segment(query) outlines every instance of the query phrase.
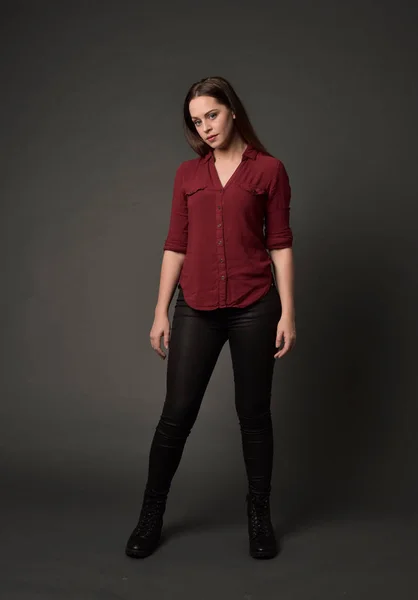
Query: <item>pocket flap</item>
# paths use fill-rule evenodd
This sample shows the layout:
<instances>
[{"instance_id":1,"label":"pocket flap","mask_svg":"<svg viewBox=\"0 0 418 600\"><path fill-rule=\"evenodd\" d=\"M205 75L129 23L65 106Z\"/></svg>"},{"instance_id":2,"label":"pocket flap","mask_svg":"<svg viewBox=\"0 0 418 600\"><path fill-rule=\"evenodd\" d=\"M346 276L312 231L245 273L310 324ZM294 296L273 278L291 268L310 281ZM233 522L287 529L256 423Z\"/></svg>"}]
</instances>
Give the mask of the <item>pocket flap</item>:
<instances>
[{"instance_id":1,"label":"pocket flap","mask_svg":"<svg viewBox=\"0 0 418 600\"><path fill-rule=\"evenodd\" d=\"M190 182L185 185L185 186L184 190L186 195L190 196L194 194L199 191L207 188L207 184L203 184L199 182Z\"/></svg>"},{"instance_id":2,"label":"pocket flap","mask_svg":"<svg viewBox=\"0 0 418 600\"><path fill-rule=\"evenodd\" d=\"M257 186L258 185L250 184L252 183L242 182L244 183L239 183L239 186L250 193L256 195L262 195L266 193L266 190Z\"/></svg>"}]
</instances>

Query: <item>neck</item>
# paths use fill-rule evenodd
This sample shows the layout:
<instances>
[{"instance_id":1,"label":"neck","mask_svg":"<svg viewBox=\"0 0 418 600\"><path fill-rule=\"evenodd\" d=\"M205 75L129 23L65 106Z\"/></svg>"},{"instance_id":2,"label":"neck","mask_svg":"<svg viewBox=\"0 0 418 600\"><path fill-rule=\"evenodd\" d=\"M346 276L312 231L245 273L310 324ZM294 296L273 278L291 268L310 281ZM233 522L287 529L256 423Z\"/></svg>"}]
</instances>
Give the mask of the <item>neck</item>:
<instances>
[{"instance_id":1,"label":"neck","mask_svg":"<svg viewBox=\"0 0 418 600\"><path fill-rule=\"evenodd\" d=\"M240 137L236 136L226 147L222 148L216 148L213 152L215 160L219 160L224 161L233 162L241 159L243 153L247 147L247 143Z\"/></svg>"}]
</instances>

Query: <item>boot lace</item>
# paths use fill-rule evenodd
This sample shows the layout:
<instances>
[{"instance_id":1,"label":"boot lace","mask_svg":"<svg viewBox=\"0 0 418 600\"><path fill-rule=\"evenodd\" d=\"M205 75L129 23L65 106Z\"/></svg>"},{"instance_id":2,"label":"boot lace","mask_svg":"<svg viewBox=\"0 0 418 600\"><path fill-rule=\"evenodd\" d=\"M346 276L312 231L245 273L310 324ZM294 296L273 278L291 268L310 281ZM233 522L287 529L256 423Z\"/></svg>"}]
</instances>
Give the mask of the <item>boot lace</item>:
<instances>
[{"instance_id":1,"label":"boot lace","mask_svg":"<svg viewBox=\"0 0 418 600\"><path fill-rule=\"evenodd\" d=\"M272 527L270 518L269 503L269 496L260 496L252 495L250 498L251 505L250 512L250 518L252 534L253 539L259 536L264 536L268 537L272 535Z\"/></svg>"},{"instance_id":2,"label":"boot lace","mask_svg":"<svg viewBox=\"0 0 418 600\"><path fill-rule=\"evenodd\" d=\"M143 537L146 537L151 534L159 519L161 515L163 504L164 506L164 501L159 500L155 499L150 499L145 501L140 516L137 526L135 528L134 533Z\"/></svg>"}]
</instances>

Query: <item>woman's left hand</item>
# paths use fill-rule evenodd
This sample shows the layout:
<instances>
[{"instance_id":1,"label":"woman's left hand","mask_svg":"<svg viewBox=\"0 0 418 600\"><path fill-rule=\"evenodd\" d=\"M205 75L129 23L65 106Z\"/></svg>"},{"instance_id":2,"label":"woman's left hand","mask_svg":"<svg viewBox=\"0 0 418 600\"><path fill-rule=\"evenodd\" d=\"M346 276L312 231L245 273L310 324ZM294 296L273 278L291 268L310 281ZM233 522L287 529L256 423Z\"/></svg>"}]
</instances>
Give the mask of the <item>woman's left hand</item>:
<instances>
[{"instance_id":1,"label":"woman's left hand","mask_svg":"<svg viewBox=\"0 0 418 600\"><path fill-rule=\"evenodd\" d=\"M295 322L294 318L288 317L283 316L278 323L277 327L276 342L276 347L278 348L284 339L284 345L282 349L274 355L274 358L280 358L290 351L295 345L296 341L296 331Z\"/></svg>"}]
</instances>

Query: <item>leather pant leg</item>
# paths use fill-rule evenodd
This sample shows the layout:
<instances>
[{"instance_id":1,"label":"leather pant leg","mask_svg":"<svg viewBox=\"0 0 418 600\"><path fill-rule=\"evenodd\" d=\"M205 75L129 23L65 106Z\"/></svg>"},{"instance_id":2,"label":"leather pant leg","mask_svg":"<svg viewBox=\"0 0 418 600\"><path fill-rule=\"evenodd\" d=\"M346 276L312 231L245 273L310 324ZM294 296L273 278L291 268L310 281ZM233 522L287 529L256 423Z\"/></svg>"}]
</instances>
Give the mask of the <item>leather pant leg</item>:
<instances>
[{"instance_id":1,"label":"leather pant leg","mask_svg":"<svg viewBox=\"0 0 418 600\"><path fill-rule=\"evenodd\" d=\"M274 355L278 350L275 346L277 327L282 311L280 297L276 288L273 284L268 293L250 306L242 309L230 309L228 321L228 334L233 367L235 390L235 405L240 424L243 452L250 492L269 493L271 489L271 482L274 448L272 423L270 405L273 374L275 362Z\"/></svg>"},{"instance_id":2,"label":"leather pant leg","mask_svg":"<svg viewBox=\"0 0 418 600\"><path fill-rule=\"evenodd\" d=\"M227 334L220 309L209 311L202 311L191 308L185 301L180 287L175 307L171 329L166 378L166 397L160 418L152 441L149 458L147 486L161 493L168 493L181 459L186 441L196 420L206 388L222 348L226 341Z\"/></svg>"}]
</instances>

